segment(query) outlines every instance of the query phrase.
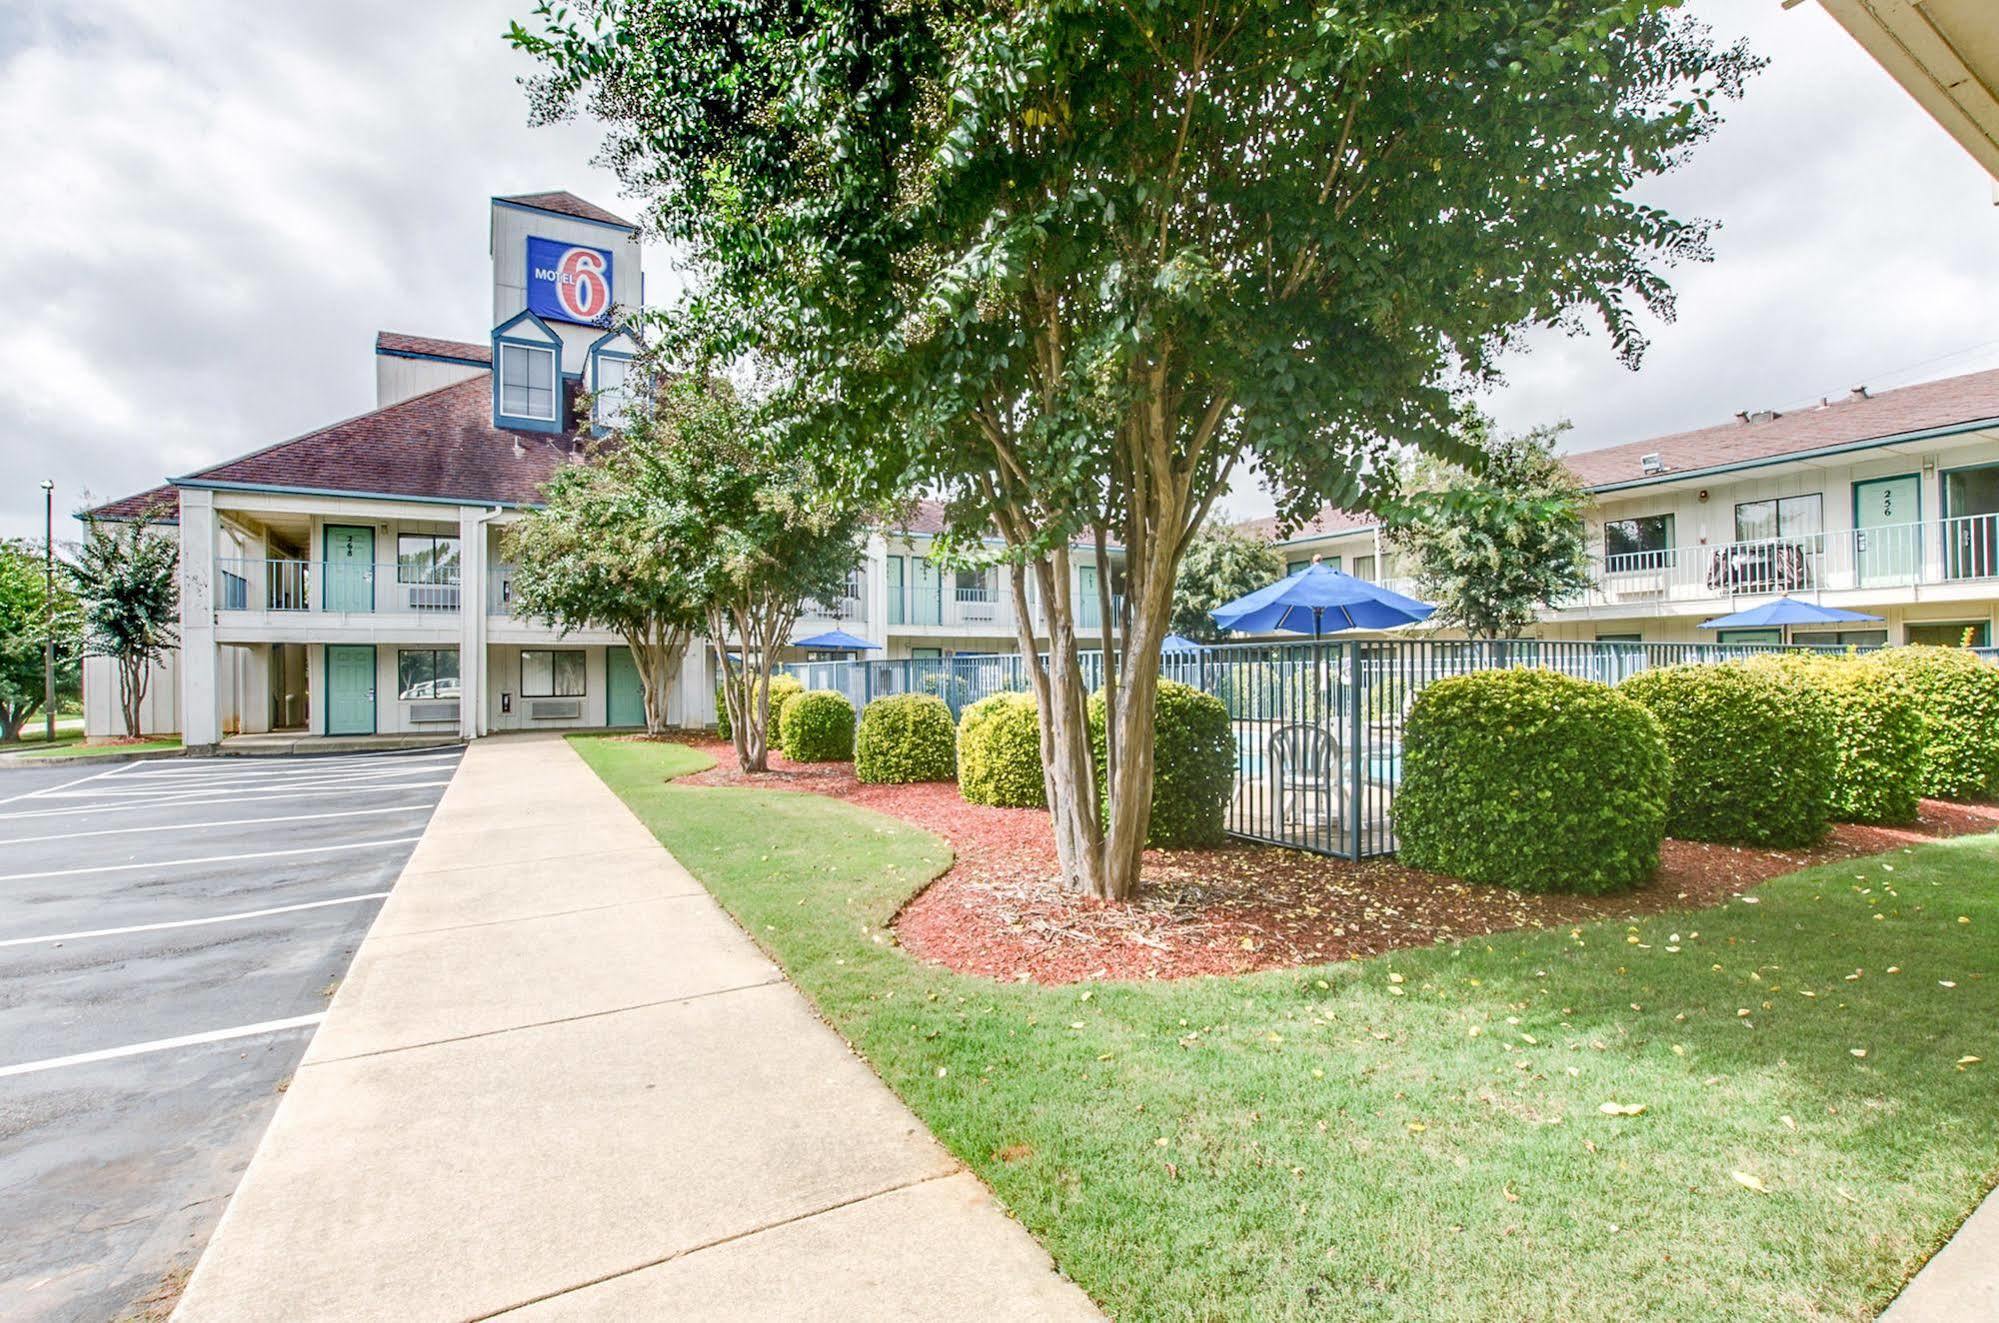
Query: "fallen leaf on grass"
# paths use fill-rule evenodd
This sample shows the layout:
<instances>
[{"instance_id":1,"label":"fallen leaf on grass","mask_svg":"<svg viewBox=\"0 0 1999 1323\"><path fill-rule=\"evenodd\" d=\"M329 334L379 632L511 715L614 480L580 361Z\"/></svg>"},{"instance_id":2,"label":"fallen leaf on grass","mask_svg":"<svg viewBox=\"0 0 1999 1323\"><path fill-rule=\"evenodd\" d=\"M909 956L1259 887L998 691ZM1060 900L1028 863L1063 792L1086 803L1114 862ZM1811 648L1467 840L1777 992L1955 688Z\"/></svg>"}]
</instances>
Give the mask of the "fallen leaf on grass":
<instances>
[{"instance_id":1,"label":"fallen leaf on grass","mask_svg":"<svg viewBox=\"0 0 1999 1323\"><path fill-rule=\"evenodd\" d=\"M1643 1114L1646 1110L1646 1105L1641 1103L1628 1103L1606 1102L1601 1104L1599 1110L1602 1114L1612 1116L1635 1116Z\"/></svg>"},{"instance_id":2,"label":"fallen leaf on grass","mask_svg":"<svg viewBox=\"0 0 1999 1323\"><path fill-rule=\"evenodd\" d=\"M1767 1187L1761 1180L1752 1174L1737 1170L1731 1172L1731 1176L1734 1181L1746 1188L1759 1193L1768 1193Z\"/></svg>"}]
</instances>

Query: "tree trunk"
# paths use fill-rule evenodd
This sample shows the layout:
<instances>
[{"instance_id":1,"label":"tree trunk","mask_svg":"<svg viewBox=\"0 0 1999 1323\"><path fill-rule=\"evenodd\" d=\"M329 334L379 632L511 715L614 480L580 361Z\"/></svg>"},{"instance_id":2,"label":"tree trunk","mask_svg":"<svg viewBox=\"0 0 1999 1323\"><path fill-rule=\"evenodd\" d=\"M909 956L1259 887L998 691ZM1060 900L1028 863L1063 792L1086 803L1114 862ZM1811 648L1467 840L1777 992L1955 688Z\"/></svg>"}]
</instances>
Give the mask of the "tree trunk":
<instances>
[{"instance_id":1,"label":"tree trunk","mask_svg":"<svg viewBox=\"0 0 1999 1323\"><path fill-rule=\"evenodd\" d=\"M117 657L121 713L127 736L136 740L141 735L142 709L147 683L148 659L142 657L135 659L128 654Z\"/></svg>"},{"instance_id":2,"label":"tree trunk","mask_svg":"<svg viewBox=\"0 0 1999 1323\"><path fill-rule=\"evenodd\" d=\"M668 732L668 703L674 678L689 645L689 632L683 628L663 625L656 622L644 630L625 631L624 635L640 677L648 737L661 738Z\"/></svg>"},{"instance_id":3,"label":"tree trunk","mask_svg":"<svg viewBox=\"0 0 1999 1323\"><path fill-rule=\"evenodd\" d=\"M38 700L18 706L0 706L0 743L11 743L19 740L22 730L39 705Z\"/></svg>"},{"instance_id":4,"label":"tree trunk","mask_svg":"<svg viewBox=\"0 0 1999 1323\"><path fill-rule=\"evenodd\" d=\"M769 734L768 729L770 680L777 648L788 634L798 606L755 593L709 613L709 630L723 675L723 692L739 767L748 774L768 771ZM734 631L744 651L744 663L737 667L728 659L727 638Z\"/></svg>"},{"instance_id":5,"label":"tree trunk","mask_svg":"<svg viewBox=\"0 0 1999 1323\"><path fill-rule=\"evenodd\" d=\"M1046 664L1033 654L1045 783L1064 886L1094 896L1105 896L1103 841L1088 728L1088 694L1079 659L1070 586L1070 557L1064 548L1033 566L1049 620L1050 646Z\"/></svg>"}]
</instances>

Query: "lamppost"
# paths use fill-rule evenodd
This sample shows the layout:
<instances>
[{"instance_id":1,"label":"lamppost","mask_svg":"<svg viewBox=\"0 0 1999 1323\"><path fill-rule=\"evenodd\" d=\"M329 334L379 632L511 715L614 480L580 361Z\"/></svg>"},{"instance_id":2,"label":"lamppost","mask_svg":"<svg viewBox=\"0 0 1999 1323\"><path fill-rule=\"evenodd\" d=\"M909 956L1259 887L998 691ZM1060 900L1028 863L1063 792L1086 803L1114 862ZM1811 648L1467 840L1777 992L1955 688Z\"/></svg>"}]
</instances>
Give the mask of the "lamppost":
<instances>
[{"instance_id":1,"label":"lamppost","mask_svg":"<svg viewBox=\"0 0 1999 1323\"><path fill-rule=\"evenodd\" d=\"M54 748L56 713L54 670L54 620L55 602L53 588L53 479L44 479L41 484L45 497L45 643L44 671L45 689L45 747Z\"/></svg>"}]
</instances>

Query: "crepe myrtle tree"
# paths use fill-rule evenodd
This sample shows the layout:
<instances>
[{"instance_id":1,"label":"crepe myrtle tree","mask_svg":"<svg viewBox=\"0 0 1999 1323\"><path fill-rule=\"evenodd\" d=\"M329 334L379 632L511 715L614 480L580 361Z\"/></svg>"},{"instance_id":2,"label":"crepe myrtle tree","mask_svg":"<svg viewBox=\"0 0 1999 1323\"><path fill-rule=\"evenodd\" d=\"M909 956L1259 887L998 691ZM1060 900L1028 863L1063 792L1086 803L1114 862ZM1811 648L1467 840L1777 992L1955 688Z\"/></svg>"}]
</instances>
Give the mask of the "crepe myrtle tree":
<instances>
[{"instance_id":1,"label":"crepe myrtle tree","mask_svg":"<svg viewBox=\"0 0 1999 1323\"><path fill-rule=\"evenodd\" d=\"M518 610L563 631L595 627L615 631L626 641L640 677L648 735L665 733L671 687L693 637L706 615L705 581L697 559L652 539L648 514L654 505L680 499L670 480L677 470L650 452L660 441L650 429L642 427L594 446L583 464L561 468L544 488L544 505L506 530L503 541L514 564L512 584Z\"/></svg>"},{"instance_id":2,"label":"crepe myrtle tree","mask_svg":"<svg viewBox=\"0 0 1999 1323\"><path fill-rule=\"evenodd\" d=\"M1178 569L1169 624L1172 633L1204 642L1220 642L1225 636L1209 612L1278 580L1285 574L1285 558L1271 542L1210 517L1189 542Z\"/></svg>"},{"instance_id":3,"label":"crepe myrtle tree","mask_svg":"<svg viewBox=\"0 0 1999 1323\"><path fill-rule=\"evenodd\" d=\"M81 611L72 589L68 563L57 560L51 594L43 543L19 539L0 540L0 743L17 741L25 724L41 710L46 697L45 649L48 638L53 638L57 700L78 694L82 630Z\"/></svg>"},{"instance_id":4,"label":"crepe myrtle tree","mask_svg":"<svg viewBox=\"0 0 1999 1323\"><path fill-rule=\"evenodd\" d=\"M627 421L618 446L642 474L634 483L645 495L628 512L635 544L674 561L714 652L738 763L746 773L767 770L769 745L769 687L778 651L788 643L805 599L835 597L860 559L868 510L824 488L804 456L788 452L762 425L757 398L716 377L692 373L660 391L648 412Z\"/></svg>"},{"instance_id":5,"label":"crepe myrtle tree","mask_svg":"<svg viewBox=\"0 0 1999 1323\"><path fill-rule=\"evenodd\" d=\"M509 38L541 63L529 89L538 119L585 109L608 127L604 159L645 203L649 223L692 258L683 334L725 357L755 344L783 364L799 443L832 482L866 493L918 486L947 498L947 554L1006 565L1024 657L1038 657L1027 608L1030 581L1047 625L1045 660L1031 662L1062 875L1076 889L1122 899L1134 891L1148 825L1157 665L1179 561L1238 465L1254 464L1283 518L1392 495L1398 446L1462 458L1450 426L1463 390L1494 380L1496 359L1527 327L1602 322L1626 363L1643 351L1640 313L1671 314L1665 266L1706 255L1706 229L1629 196L1708 134L1757 61L1740 47L1723 49L1668 0L1520 0L1502 5L1380 0L1308 4L1085 0L1016 4L650 0L546 0ZM1097 816L1070 549L1099 533L1123 549L1126 614L1115 640L1109 738L1118 764L1104 827Z\"/></svg>"},{"instance_id":6,"label":"crepe myrtle tree","mask_svg":"<svg viewBox=\"0 0 1999 1323\"><path fill-rule=\"evenodd\" d=\"M86 534L78 549L72 571L74 588L82 605L86 654L111 658L118 674L120 712L128 738L141 736L142 710L154 667L178 644L179 598L177 538L155 527L150 516L143 515L120 523L85 516Z\"/></svg>"},{"instance_id":7,"label":"crepe myrtle tree","mask_svg":"<svg viewBox=\"0 0 1999 1323\"><path fill-rule=\"evenodd\" d=\"M1584 515L1591 502L1587 492L1554 450L1570 424L1563 422L1507 437L1494 436L1488 419L1468 413L1464 439L1478 450L1478 462L1467 467L1423 455L1413 463L1402 514L1389 517L1389 542L1412 563L1420 595L1438 606L1432 624L1461 628L1473 639L1515 638L1547 608L1558 607L1584 593L1590 582Z\"/></svg>"}]
</instances>

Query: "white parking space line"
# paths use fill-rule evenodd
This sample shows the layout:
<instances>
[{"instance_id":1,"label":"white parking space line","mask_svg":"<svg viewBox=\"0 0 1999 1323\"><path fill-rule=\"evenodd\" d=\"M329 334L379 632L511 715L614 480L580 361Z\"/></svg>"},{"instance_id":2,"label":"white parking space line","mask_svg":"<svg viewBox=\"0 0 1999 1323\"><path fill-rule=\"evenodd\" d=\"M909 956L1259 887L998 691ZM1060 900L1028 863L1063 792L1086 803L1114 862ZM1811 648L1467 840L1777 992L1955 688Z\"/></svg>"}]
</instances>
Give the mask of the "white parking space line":
<instances>
[{"instance_id":1,"label":"white parking space line","mask_svg":"<svg viewBox=\"0 0 1999 1323\"><path fill-rule=\"evenodd\" d=\"M342 819L360 817L429 812L434 806L428 803L409 805L219 820L194 823L176 823L78 831L66 831L36 836L0 838L0 847L126 834L213 829L217 828Z\"/></svg>"},{"instance_id":2,"label":"white parking space line","mask_svg":"<svg viewBox=\"0 0 1999 1323\"><path fill-rule=\"evenodd\" d=\"M196 807L217 804L252 804L304 799L324 800L328 797L319 791L306 791L218 796L209 791L187 792L193 799L180 794L166 794L154 800L140 802L122 801L0 814L0 821L63 817L154 808L173 808ZM341 799L363 794L384 794L449 785L449 779L351 787L341 792Z\"/></svg>"},{"instance_id":3,"label":"white parking space line","mask_svg":"<svg viewBox=\"0 0 1999 1323\"><path fill-rule=\"evenodd\" d=\"M449 754L395 757L377 756L362 758L313 757L280 762L271 760L249 760L238 762L201 760L168 767L158 766L134 774L134 779L158 781L204 777L232 777L275 776L289 773L354 768L370 770L418 766L436 766L455 761L459 755L454 751Z\"/></svg>"},{"instance_id":4,"label":"white parking space line","mask_svg":"<svg viewBox=\"0 0 1999 1323\"><path fill-rule=\"evenodd\" d=\"M278 1032L315 1025L326 1017L323 1011L306 1015L162 1039L0 1067L0 1078L21 1075L178 1048Z\"/></svg>"},{"instance_id":5,"label":"white parking space line","mask_svg":"<svg viewBox=\"0 0 1999 1323\"><path fill-rule=\"evenodd\" d=\"M429 761L421 763L374 764L363 766L302 765L290 768L235 771L213 771L170 777L132 775L122 779L116 788L130 790L160 790L199 785L249 785L278 784L303 780L380 780L419 774L434 774L451 764L444 762Z\"/></svg>"},{"instance_id":6,"label":"white parking space line","mask_svg":"<svg viewBox=\"0 0 1999 1323\"><path fill-rule=\"evenodd\" d=\"M119 773L127 765L116 766L83 776L71 781L10 796L0 800L0 804L10 803L20 800L44 797L71 787Z\"/></svg>"},{"instance_id":7,"label":"white parking space line","mask_svg":"<svg viewBox=\"0 0 1999 1323\"><path fill-rule=\"evenodd\" d=\"M66 869L0 874L0 882L7 882L210 864L229 863L245 860L319 854L416 843L420 835L274 851L258 851L192 858L146 861Z\"/></svg>"},{"instance_id":8,"label":"white parking space line","mask_svg":"<svg viewBox=\"0 0 1999 1323\"><path fill-rule=\"evenodd\" d=\"M228 793L249 796L314 789L337 793L364 788L410 784L407 778L329 776L249 783L227 782L205 782L176 785L144 786L124 783L90 788L48 797L53 802L119 801L156 799L168 803L195 796Z\"/></svg>"},{"instance_id":9,"label":"white parking space line","mask_svg":"<svg viewBox=\"0 0 1999 1323\"><path fill-rule=\"evenodd\" d=\"M382 891L304 903L183 920L5 939L0 939L0 948L61 942L99 937L124 935L201 926L254 919L335 906L355 904L386 898L390 893Z\"/></svg>"}]
</instances>

